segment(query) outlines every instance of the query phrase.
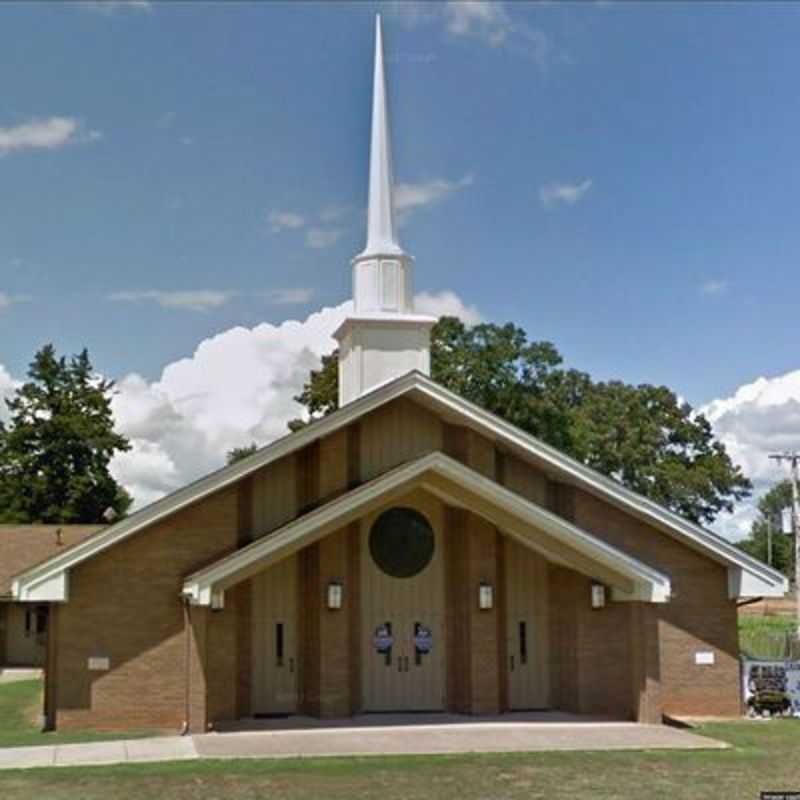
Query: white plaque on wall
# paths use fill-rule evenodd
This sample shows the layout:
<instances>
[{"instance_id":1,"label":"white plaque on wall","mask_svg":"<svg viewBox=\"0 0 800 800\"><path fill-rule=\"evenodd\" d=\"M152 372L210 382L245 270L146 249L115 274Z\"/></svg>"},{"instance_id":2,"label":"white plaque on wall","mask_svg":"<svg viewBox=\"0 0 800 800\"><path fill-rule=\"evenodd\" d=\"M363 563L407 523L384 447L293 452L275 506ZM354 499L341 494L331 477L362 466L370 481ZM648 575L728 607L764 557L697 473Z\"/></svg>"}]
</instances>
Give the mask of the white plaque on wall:
<instances>
[{"instance_id":1,"label":"white plaque on wall","mask_svg":"<svg viewBox=\"0 0 800 800\"><path fill-rule=\"evenodd\" d=\"M108 657L90 657L88 660L88 669L91 671L107 671L110 667L110 661Z\"/></svg>"},{"instance_id":2,"label":"white plaque on wall","mask_svg":"<svg viewBox=\"0 0 800 800\"><path fill-rule=\"evenodd\" d=\"M713 665L715 662L715 655L713 651L697 651L695 654L695 661L696 665Z\"/></svg>"}]
</instances>

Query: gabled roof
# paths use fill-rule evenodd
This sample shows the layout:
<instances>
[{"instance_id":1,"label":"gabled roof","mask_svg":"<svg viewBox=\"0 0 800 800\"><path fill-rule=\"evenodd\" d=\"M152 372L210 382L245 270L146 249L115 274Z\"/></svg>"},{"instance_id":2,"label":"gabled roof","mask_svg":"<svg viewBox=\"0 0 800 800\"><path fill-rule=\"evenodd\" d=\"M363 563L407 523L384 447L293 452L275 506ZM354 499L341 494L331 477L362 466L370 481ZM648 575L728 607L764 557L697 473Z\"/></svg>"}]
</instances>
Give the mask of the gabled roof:
<instances>
[{"instance_id":1,"label":"gabled roof","mask_svg":"<svg viewBox=\"0 0 800 800\"><path fill-rule=\"evenodd\" d=\"M500 443L524 459L562 480L597 496L728 567L730 596L783 596L789 587L785 577L715 534L698 526L571 458L491 413L479 407L417 372L410 373L381 386L301 430L281 438L247 458L219 470L151 504L108 528L92 539L21 574L13 582L13 595L20 600L62 601L68 599L68 569L212 493L231 485L267 465L321 438L347 426L361 417L401 396L406 396L426 406L455 424L467 426Z\"/></svg>"},{"instance_id":2,"label":"gabled roof","mask_svg":"<svg viewBox=\"0 0 800 800\"><path fill-rule=\"evenodd\" d=\"M13 576L37 565L58 553L66 552L70 548L103 529L103 525L86 525L66 524L56 525L33 524L29 525L0 525L0 599L10 598Z\"/></svg>"},{"instance_id":3,"label":"gabled roof","mask_svg":"<svg viewBox=\"0 0 800 800\"><path fill-rule=\"evenodd\" d=\"M484 517L523 544L555 561L606 583L613 588L615 599L665 602L670 596L670 581L667 576L440 452L433 452L394 469L336 498L187 578L182 591L194 604L221 607L225 589L356 519L372 509L418 488L423 488L446 502L457 504Z\"/></svg>"}]
</instances>

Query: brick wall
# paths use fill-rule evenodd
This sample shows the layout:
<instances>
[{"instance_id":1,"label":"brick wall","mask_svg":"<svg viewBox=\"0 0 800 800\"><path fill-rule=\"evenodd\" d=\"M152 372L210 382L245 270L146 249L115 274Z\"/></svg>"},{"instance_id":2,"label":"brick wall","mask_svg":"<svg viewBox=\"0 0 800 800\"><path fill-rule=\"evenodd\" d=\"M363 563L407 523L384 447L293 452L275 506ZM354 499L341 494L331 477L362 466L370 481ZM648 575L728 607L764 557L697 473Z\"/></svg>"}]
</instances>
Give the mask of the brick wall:
<instances>
[{"instance_id":1,"label":"brick wall","mask_svg":"<svg viewBox=\"0 0 800 800\"><path fill-rule=\"evenodd\" d=\"M227 489L209 497L75 567L70 577L70 601L57 609L58 648L54 688L57 699L56 725L62 729L89 727L105 729L179 729L186 716L186 692L187 634L180 594L184 576L235 550L237 538L237 490ZM212 667L227 676L233 674L236 647L220 653L231 640L231 624L236 614L235 605L213 615L208 627ZM230 691L215 679L208 698L213 714L231 709ZM86 661L92 656L110 658L109 672L89 672Z\"/></svg>"},{"instance_id":2,"label":"brick wall","mask_svg":"<svg viewBox=\"0 0 800 800\"><path fill-rule=\"evenodd\" d=\"M728 598L727 571L725 567L663 533L582 491L575 489L573 505L576 524L671 576L673 596L670 602L651 607L657 621L661 701L664 713L670 715L739 715L740 709L737 613L735 601ZM714 651L716 663L712 666L695 665L696 651Z\"/></svg>"}]
</instances>

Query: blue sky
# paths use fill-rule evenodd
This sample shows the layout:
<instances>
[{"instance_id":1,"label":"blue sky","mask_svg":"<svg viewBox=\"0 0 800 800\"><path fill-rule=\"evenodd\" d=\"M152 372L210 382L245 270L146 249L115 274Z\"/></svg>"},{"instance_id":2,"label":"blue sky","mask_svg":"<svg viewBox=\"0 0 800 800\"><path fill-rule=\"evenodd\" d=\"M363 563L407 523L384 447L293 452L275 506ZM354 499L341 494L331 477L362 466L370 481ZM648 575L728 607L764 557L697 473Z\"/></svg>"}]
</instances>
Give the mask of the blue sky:
<instances>
[{"instance_id":1,"label":"blue sky","mask_svg":"<svg viewBox=\"0 0 800 800\"><path fill-rule=\"evenodd\" d=\"M599 376L668 384L696 405L728 396L760 375L779 376L797 368L800 142L800 6L789 4L572 3L554 4L197 3L75 4L41 2L0 7L0 182L0 365L18 379L35 349L48 340L67 353L86 346L102 371L119 378L133 372L157 382L164 366L191 355L200 343L235 326L298 319L350 296L349 260L363 245L374 12L383 10L396 178L404 187L402 243L417 259L417 289L453 292L489 320L522 324L532 338L554 341L569 363Z\"/></svg>"}]
</instances>

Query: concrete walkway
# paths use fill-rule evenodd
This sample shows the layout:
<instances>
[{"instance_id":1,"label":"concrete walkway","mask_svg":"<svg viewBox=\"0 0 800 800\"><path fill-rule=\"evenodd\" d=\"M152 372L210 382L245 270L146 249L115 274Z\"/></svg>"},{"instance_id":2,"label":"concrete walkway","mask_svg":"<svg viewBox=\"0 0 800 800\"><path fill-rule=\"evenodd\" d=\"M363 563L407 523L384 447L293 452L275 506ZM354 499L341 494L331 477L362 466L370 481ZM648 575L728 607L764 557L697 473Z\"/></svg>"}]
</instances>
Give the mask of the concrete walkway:
<instances>
[{"instance_id":1,"label":"concrete walkway","mask_svg":"<svg viewBox=\"0 0 800 800\"><path fill-rule=\"evenodd\" d=\"M538 715L509 715L501 721L476 721L465 716L452 721L411 722L415 717L393 719L394 725L379 724L381 717L367 718L366 724L353 724L353 720L307 728L302 725L304 718L294 718L294 727L287 727L286 722L270 720L266 724L279 724L278 728L207 734L189 737L170 737L0 749L0 769L103 765L199 759L317 757L340 756L447 754L485 752L584 751L673 749L690 750L728 748L727 744L675 728L619 722L577 721L535 721Z\"/></svg>"}]
</instances>

